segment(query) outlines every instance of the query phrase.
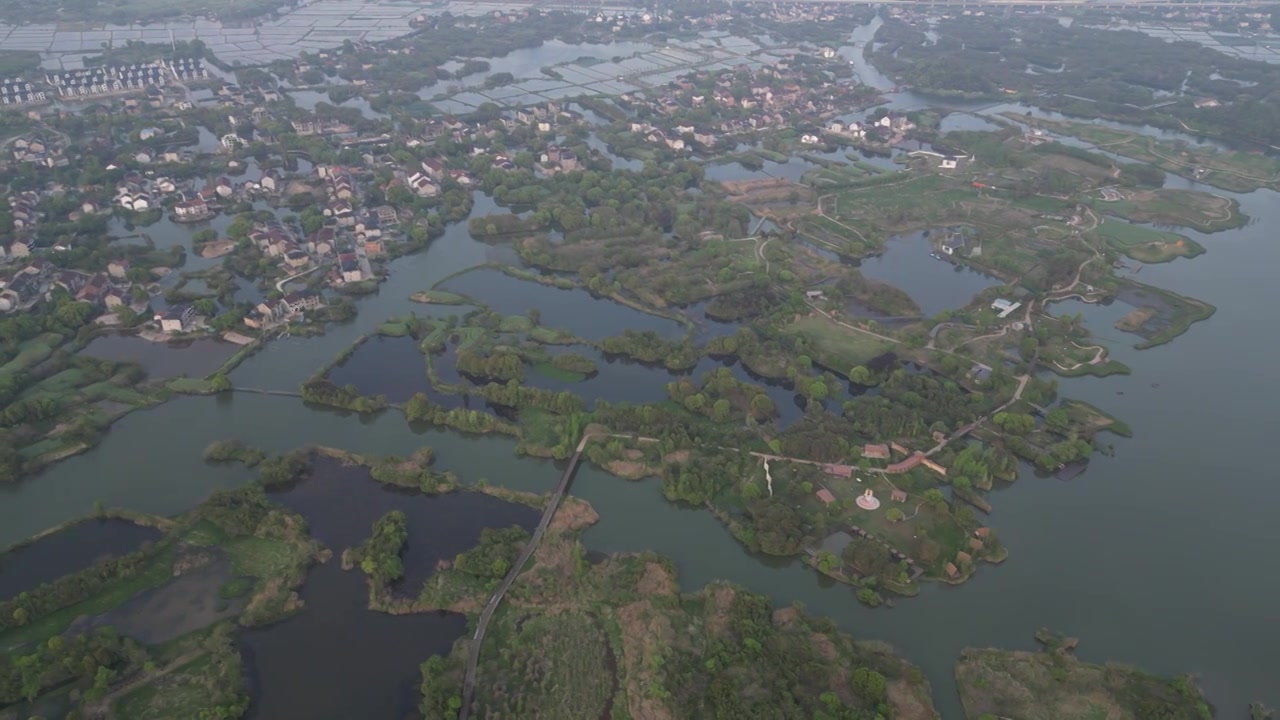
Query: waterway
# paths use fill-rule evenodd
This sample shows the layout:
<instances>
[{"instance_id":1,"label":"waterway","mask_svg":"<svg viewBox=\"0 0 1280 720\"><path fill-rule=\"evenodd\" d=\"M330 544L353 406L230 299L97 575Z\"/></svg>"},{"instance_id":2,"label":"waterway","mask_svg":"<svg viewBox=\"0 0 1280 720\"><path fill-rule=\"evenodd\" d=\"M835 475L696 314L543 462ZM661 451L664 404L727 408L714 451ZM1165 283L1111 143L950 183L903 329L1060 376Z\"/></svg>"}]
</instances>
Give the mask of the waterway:
<instances>
[{"instance_id":1,"label":"waterway","mask_svg":"<svg viewBox=\"0 0 1280 720\"><path fill-rule=\"evenodd\" d=\"M304 610L284 621L242 635L255 692L248 718L304 717L316 720L340 720L353 717L396 718L409 716L416 705L420 663L430 655L445 654L466 629L465 617L450 613L392 615L369 611L366 579L358 569L343 571L338 558L343 550L367 540L374 522L391 510L405 513L408 539L403 557L406 573L397 590L414 596L440 560L448 560L477 543L483 528L519 525L529 530L538 522L535 510L478 493L456 493L433 498L379 487L362 467L345 467L332 460L320 460L307 480L272 497L305 517L312 535L334 551L334 559L311 570L301 592Z\"/></svg>"},{"instance_id":2,"label":"waterway","mask_svg":"<svg viewBox=\"0 0 1280 720\"><path fill-rule=\"evenodd\" d=\"M1208 252L1194 261L1145 266L1137 279L1211 302L1219 312L1169 345L1139 352L1131 348L1136 339L1110 328L1109 308L1086 311L1086 321L1133 375L1061 381L1062 393L1089 401L1129 422L1135 438L1114 440L1115 456L1095 456L1087 472L1068 484L1027 474L990 497L996 509L990 520L1012 553L1001 566L987 566L960 588L931 586L892 610L869 610L857 604L848 588L830 585L799 564L755 557L743 551L709 514L668 504L654 481L630 483L584 467L572 490L596 505L602 521L585 536L593 551L658 550L677 559L686 589L722 577L833 619L856 637L888 641L925 670L944 718L961 717L952 679L952 664L966 645L1033 648L1032 634L1042 625L1080 637L1083 660L1127 662L1157 673L1194 672L1223 717L1242 717L1250 700L1280 705L1280 664L1273 650L1280 642L1274 599L1280 588L1280 572L1272 550L1280 540L1274 517L1280 490L1268 472L1271 419L1280 401L1273 365L1278 343L1265 324L1266 309L1280 305L1280 287L1273 282L1280 254L1270 229L1280 224L1280 195L1263 190L1239 197L1253 224L1204 239ZM217 398L183 398L123 418L99 447L20 484L0 488L0 546L90 510L94 500L168 514L189 508L213 489L245 483L249 470L205 465L200 453L210 441L236 436L274 453L317 442L368 454L407 453L425 444L436 448L440 468L520 489L546 490L559 474L549 461L516 458L514 440L411 428L393 411L372 418L309 409L296 399L240 394ZM484 263L494 250L469 238L465 223L454 225L426 251L394 262L392 276L377 295L359 300L359 318L320 337L274 342L231 374L240 386L290 390L359 336L392 315L426 311L406 297L458 271ZM521 313L539 305L548 324L560 301L528 282L507 282L491 271L470 291L505 311ZM279 640L315 657L345 651L326 636L346 627L363 596L348 588L311 635ZM564 307L588 316L580 328L612 335L636 318L583 294L565 293ZM970 279L923 253L912 253L912 271L947 270L933 282L950 292ZM318 667L308 682L259 689L305 697L317 688L353 682ZM316 572L303 596L349 578L327 565ZM892 108L909 109L922 99L898 92ZM353 488L341 502L357 502L381 490ZM265 644L253 653L259 672L271 651ZM408 643L392 637L383 650L396 653ZM421 661L432 649L421 645L413 655Z\"/></svg>"}]
</instances>

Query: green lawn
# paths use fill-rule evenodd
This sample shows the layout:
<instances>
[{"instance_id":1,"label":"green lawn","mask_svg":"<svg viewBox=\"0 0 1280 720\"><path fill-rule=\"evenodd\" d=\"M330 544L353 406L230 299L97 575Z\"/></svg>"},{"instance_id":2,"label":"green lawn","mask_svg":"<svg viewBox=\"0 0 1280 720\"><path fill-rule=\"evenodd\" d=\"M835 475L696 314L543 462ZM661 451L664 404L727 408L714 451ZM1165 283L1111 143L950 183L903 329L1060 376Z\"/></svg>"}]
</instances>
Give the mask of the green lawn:
<instances>
[{"instance_id":1,"label":"green lawn","mask_svg":"<svg viewBox=\"0 0 1280 720\"><path fill-rule=\"evenodd\" d=\"M846 369L861 365L893 348L895 344L858 331L840 326L820 316L814 315L797 320L786 329L788 333L806 336L817 350L815 361L825 366L838 369Z\"/></svg>"},{"instance_id":2,"label":"green lawn","mask_svg":"<svg viewBox=\"0 0 1280 720\"><path fill-rule=\"evenodd\" d=\"M28 369L38 364L52 355L54 348L62 344L63 337L55 333L45 333L23 343L19 348L19 352L12 360L0 367L0 377L8 376Z\"/></svg>"},{"instance_id":3,"label":"green lawn","mask_svg":"<svg viewBox=\"0 0 1280 720\"><path fill-rule=\"evenodd\" d=\"M248 575L263 579L270 579L283 574L297 564L291 546L287 543L282 541L256 537L243 537L226 543L221 546L231 559L234 573L238 575Z\"/></svg>"},{"instance_id":4,"label":"green lawn","mask_svg":"<svg viewBox=\"0 0 1280 720\"><path fill-rule=\"evenodd\" d=\"M1094 232L1124 254L1139 261L1149 263L1167 262L1180 257L1194 257L1204 253L1205 247L1184 236L1139 225L1132 224L1107 217Z\"/></svg>"}]
</instances>

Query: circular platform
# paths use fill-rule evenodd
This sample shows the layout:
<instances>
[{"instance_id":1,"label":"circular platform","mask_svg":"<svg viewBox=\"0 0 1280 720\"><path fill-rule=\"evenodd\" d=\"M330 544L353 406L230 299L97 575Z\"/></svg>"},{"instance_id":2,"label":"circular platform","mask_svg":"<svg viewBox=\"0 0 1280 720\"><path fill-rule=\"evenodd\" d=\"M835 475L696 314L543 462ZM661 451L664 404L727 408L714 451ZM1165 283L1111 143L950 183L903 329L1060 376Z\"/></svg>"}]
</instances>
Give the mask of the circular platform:
<instances>
[{"instance_id":1,"label":"circular platform","mask_svg":"<svg viewBox=\"0 0 1280 720\"><path fill-rule=\"evenodd\" d=\"M877 498L864 495L858 497L856 500L856 504L861 508L869 511L878 509L881 503Z\"/></svg>"}]
</instances>

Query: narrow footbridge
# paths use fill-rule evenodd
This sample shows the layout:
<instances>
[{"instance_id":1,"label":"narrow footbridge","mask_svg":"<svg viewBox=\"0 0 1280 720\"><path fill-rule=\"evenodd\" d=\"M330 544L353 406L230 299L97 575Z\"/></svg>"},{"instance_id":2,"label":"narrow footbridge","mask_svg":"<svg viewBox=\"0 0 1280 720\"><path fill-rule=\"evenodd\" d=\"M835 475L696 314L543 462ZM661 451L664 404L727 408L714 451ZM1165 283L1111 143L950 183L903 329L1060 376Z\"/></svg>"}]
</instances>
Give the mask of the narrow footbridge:
<instances>
[{"instance_id":1,"label":"narrow footbridge","mask_svg":"<svg viewBox=\"0 0 1280 720\"><path fill-rule=\"evenodd\" d=\"M480 652L487 628L503 598L537 548L570 484L591 435L584 435L571 458L544 510L540 521L527 544L482 611L473 636L470 642L463 687L462 706L459 713L459 720L468 720L475 694L475 680Z\"/></svg>"}]
</instances>

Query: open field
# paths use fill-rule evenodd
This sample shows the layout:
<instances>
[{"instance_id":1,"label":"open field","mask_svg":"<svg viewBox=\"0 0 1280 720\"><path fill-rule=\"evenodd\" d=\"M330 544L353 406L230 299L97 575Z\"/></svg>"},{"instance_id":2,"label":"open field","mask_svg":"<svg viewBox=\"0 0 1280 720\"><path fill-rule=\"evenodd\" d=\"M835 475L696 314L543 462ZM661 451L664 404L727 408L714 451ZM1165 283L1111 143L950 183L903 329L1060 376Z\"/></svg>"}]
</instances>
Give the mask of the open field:
<instances>
[{"instance_id":1,"label":"open field","mask_svg":"<svg viewBox=\"0 0 1280 720\"><path fill-rule=\"evenodd\" d=\"M813 359L822 365L836 369L843 370L864 364L894 347L893 343L866 333L843 327L827 319L815 314L797 320L787 328L787 332L805 336L818 351L818 356Z\"/></svg>"},{"instance_id":2,"label":"open field","mask_svg":"<svg viewBox=\"0 0 1280 720\"><path fill-rule=\"evenodd\" d=\"M1168 172L1230 191L1249 192L1261 188L1280 190L1280 160L1259 154L1231 151L1217 151L1212 148L1187 146L1173 141L1163 141L1136 131L1129 131L1083 122L1027 117L1015 114L1006 114L1010 119L1061 134L1073 136L1107 151L1154 165Z\"/></svg>"},{"instance_id":3,"label":"open field","mask_svg":"<svg viewBox=\"0 0 1280 720\"><path fill-rule=\"evenodd\" d=\"M1091 205L1098 213L1122 217L1133 222L1186 227L1208 233L1240 227L1248 221L1248 217L1240 213L1238 201L1207 193L1174 189L1134 190L1115 191L1121 199L1109 202L1104 200L1093 200Z\"/></svg>"},{"instance_id":4,"label":"open field","mask_svg":"<svg viewBox=\"0 0 1280 720\"><path fill-rule=\"evenodd\" d=\"M1194 241L1181 235L1106 218L1094 232L1110 245L1129 257L1144 263L1155 263L1168 262L1178 258L1192 258L1204 253L1206 248Z\"/></svg>"}]
</instances>

